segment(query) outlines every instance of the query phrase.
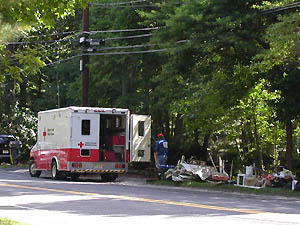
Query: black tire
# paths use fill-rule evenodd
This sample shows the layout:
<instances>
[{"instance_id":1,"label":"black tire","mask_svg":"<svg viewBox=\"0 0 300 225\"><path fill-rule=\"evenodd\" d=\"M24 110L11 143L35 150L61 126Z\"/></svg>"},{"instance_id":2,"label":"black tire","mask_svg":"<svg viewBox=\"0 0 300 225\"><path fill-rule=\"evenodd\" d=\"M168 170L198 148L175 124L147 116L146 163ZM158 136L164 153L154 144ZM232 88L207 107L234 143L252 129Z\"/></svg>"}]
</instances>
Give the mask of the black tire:
<instances>
[{"instance_id":1,"label":"black tire","mask_svg":"<svg viewBox=\"0 0 300 225\"><path fill-rule=\"evenodd\" d=\"M58 167L56 161L54 160L51 165L51 173L52 179L54 179L58 180L63 178L62 174L58 169Z\"/></svg>"},{"instance_id":2,"label":"black tire","mask_svg":"<svg viewBox=\"0 0 300 225\"><path fill-rule=\"evenodd\" d=\"M101 177L102 181L107 182L111 182L116 180L118 176L118 174L116 173L105 173L101 174Z\"/></svg>"},{"instance_id":3,"label":"black tire","mask_svg":"<svg viewBox=\"0 0 300 225\"><path fill-rule=\"evenodd\" d=\"M29 172L31 177L39 177L41 173L41 171L37 170L36 164L35 164L34 160L31 160L29 166Z\"/></svg>"}]
</instances>

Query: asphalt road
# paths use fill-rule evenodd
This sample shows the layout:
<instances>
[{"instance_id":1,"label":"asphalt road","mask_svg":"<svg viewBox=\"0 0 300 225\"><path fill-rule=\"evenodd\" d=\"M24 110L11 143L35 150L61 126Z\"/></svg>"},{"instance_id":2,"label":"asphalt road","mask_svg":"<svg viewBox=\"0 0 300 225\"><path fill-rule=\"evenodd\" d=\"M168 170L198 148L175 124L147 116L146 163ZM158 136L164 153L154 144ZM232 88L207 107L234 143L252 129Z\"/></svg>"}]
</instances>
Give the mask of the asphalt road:
<instances>
[{"instance_id":1,"label":"asphalt road","mask_svg":"<svg viewBox=\"0 0 300 225\"><path fill-rule=\"evenodd\" d=\"M176 188L147 185L145 178L129 175L120 176L115 182L103 182L99 179L94 179L81 178L77 181L57 181L50 179L50 174L42 174L40 178L31 178L26 169L0 169L0 217L5 217L35 225L55 225L120 224L180 224L184 225L193 224L228 224L232 225L239 224L286 225L295 224L300 225L300 200L291 198L265 197L253 195L245 195L212 191L198 190L187 188Z\"/></svg>"}]
</instances>

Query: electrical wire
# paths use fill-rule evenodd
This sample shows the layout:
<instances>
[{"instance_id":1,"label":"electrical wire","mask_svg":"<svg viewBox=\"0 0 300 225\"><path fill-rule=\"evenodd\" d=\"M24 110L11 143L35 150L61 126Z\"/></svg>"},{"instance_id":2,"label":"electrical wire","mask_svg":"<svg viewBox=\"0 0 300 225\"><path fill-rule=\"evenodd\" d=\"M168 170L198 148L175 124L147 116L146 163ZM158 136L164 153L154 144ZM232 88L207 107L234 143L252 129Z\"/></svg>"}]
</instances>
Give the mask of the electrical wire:
<instances>
[{"instance_id":1,"label":"electrical wire","mask_svg":"<svg viewBox=\"0 0 300 225\"><path fill-rule=\"evenodd\" d=\"M9 42L8 45L22 45L37 44L44 44L51 43L66 42L71 41L71 39L64 39L60 40L56 40L42 41L32 41L28 42L30 41L18 42Z\"/></svg>"},{"instance_id":2,"label":"electrical wire","mask_svg":"<svg viewBox=\"0 0 300 225\"><path fill-rule=\"evenodd\" d=\"M73 56L50 63L49 63L44 66L47 66L54 65L54 64L70 60L78 57L87 56L96 56L113 55L122 55L137 54L154 53L167 51L167 49L158 49L154 50L150 50L140 51L122 52L118 52L100 53L86 53Z\"/></svg>"},{"instance_id":3,"label":"electrical wire","mask_svg":"<svg viewBox=\"0 0 300 225\"><path fill-rule=\"evenodd\" d=\"M77 42L75 39L61 39L59 40L44 41L24 42L10 42L9 44L15 45L19 44L17 45L42 44L48 44L44 46L37 48L37 50L50 47L50 49L47 50L49 51L53 51L57 49L66 47L72 43ZM159 29L157 28L144 28L140 29L133 29L119 30L99 31L94 32L97 33L106 33L106 32L110 33L119 32L124 32L141 31L146 31L155 29ZM146 37L153 35L151 34L144 34L140 35L136 35L119 37L106 38L105 40L115 40L130 39ZM17 65L18 63L18 59L15 59L13 55L9 57L14 58L10 63L10 65ZM56 45L61 42L69 42L69 43L52 48L51 47L52 45ZM123 48L125 47L121 47L119 48Z\"/></svg>"},{"instance_id":4,"label":"electrical wire","mask_svg":"<svg viewBox=\"0 0 300 225\"><path fill-rule=\"evenodd\" d=\"M152 36L152 34L145 34L141 35L137 35L123 37L125 36L122 37L119 37L105 38L105 40L118 40L127 39L140 38Z\"/></svg>"},{"instance_id":5,"label":"electrical wire","mask_svg":"<svg viewBox=\"0 0 300 225\"><path fill-rule=\"evenodd\" d=\"M295 2L290 4L289 4L286 6L274 8L262 11L261 13L262 15L266 14L270 14L283 11L291 9L300 8L300 2Z\"/></svg>"},{"instance_id":6,"label":"electrical wire","mask_svg":"<svg viewBox=\"0 0 300 225\"><path fill-rule=\"evenodd\" d=\"M142 8L153 7L158 8L162 7L158 4L152 2L144 1L140 0L142 1L123 2L119 3L89 3L89 6L94 7L111 8ZM182 5L191 4L196 2L174 2L172 3L164 3L163 6L167 6ZM142 2L146 2L149 4L147 5L125 5L128 4L139 3Z\"/></svg>"},{"instance_id":7,"label":"electrical wire","mask_svg":"<svg viewBox=\"0 0 300 225\"><path fill-rule=\"evenodd\" d=\"M116 5L118 6L108 5L102 5L97 7L108 8L149 8L147 7L152 8L159 8L159 6L157 5L134 5L120 6Z\"/></svg>"},{"instance_id":8,"label":"electrical wire","mask_svg":"<svg viewBox=\"0 0 300 225\"><path fill-rule=\"evenodd\" d=\"M135 3L148 2L145 0L137 0L135 1L123 2L107 3L94 3L96 2L87 3L90 5L104 6L111 5L120 5L131 4Z\"/></svg>"},{"instance_id":9,"label":"electrical wire","mask_svg":"<svg viewBox=\"0 0 300 225\"><path fill-rule=\"evenodd\" d=\"M99 49L96 50L98 51L112 50L119 49L126 49L135 48L148 47L152 47L157 45L155 44L148 44L144 45L138 45L126 46L110 47L106 47Z\"/></svg>"},{"instance_id":10,"label":"electrical wire","mask_svg":"<svg viewBox=\"0 0 300 225\"><path fill-rule=\"evenodd\" d=\"M71 56L65 59L63 59L56 61L46 64L45 63L45 67L48 66L49 66L62 62L70 60L78 57L82 57L84 55L80 54L79 55Z\"/></svg>"},{"instance_id":11,"label":"electrical wire","mask_svg":"<svg viewBox=\"0 0 300 225\"><path fill-rule=\"evenodd\" d=\"M132 45L111 47L104 47L99 49L91 48L86 49L88 53L89 52L93 51L94 52L95 50L98 51L113 50L118 49L124 49L137 48L150 47L157 46L157 44L142 44L138 45ZM180 41L176 41L176 43L185 43L189 40L178 40Z\"/></svg>"},{"instance_id":12,"label":"electrical wire","mask_svg":"<svg viewBox=\"0 0 300 225\"><path fill-rule=\"evenodd\" d=\"M14 59L7 61L9 62L9 66L15 66L19 64L19 59L14 58ZM51 52L49 51L55 51L55 50L68 47L71 43L69 43L67 44L58 46L47 51ZM56 52L56 53L49 55L44 55L40 57L42 59L46 57L52 57L56 55L61 54L60 52ZM36 50L44 48L42 47L40 48L39 48ZM9 56L12 58L15 56ZM61 50L64 51L64 49Z\"/></svg>"},{"instance_id":13,"label":"electrical wire","mask_svg":"<svg viewBox=\"0 0 300 225\"><path fill-rule=\"evenodd\" d=\"M157 30L161 28L159 27L155 27L151 28L151 27L149 28L144 28L128 29L113 30L109 30L95 31L85 31L81 33L90 34L106 33L110 33L125 32L131 32L142 31L146 31Z\"/></svg>"},{"instance_id":14,"label":"electrical wire","mask_svg":"<svg viewBox=\"0 0 300 225\"><path fill-rule=\"evenodd\" d=\"M68 32L55 33L51 34L38 35L32 36L26 36L22 38L33 38L48 37L55 36L66 35L76 33L80 33L82 31L70 31ZM75 35L77 34L73 34Z\"/></svg>"},{"instance_id":15,"label":"electrical wire","mask_svg":"<svg viewBox=\"0 0 300 225\"><path fill-rule=\"evenodd\" d=\"M167 51L167 49L154 49L156 50L151 50L139 51L123 52L116 52L100 53L86 53L82 54L83 56L86 55L93 56L110 55L119 55L136 54L151 53L162 52Z\"/></svg>"}]
</instances>

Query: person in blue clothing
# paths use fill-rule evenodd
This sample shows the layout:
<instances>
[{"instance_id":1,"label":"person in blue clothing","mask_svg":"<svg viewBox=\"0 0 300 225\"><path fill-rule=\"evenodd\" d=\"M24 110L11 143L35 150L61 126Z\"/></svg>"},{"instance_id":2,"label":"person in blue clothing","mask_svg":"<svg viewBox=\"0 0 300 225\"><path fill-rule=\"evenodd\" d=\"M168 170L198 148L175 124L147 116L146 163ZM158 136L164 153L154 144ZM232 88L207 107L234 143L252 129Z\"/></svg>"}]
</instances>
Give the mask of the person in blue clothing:
<instances>
[{"instance_id":1,"label":"person in blue clothing","mask_svg":"<svg viewBox=\"0 0 300 225\"><path fill-rule=\"evenodd\" d=\"M168 143L165 139L163 134L161 133L160 132L157 136L158 140L156 143L155 149L154 150L154 154L155 164L157 168L160 168L161 165L166 165L167 156L168 152Z\"/></svg>"}]
</instances>

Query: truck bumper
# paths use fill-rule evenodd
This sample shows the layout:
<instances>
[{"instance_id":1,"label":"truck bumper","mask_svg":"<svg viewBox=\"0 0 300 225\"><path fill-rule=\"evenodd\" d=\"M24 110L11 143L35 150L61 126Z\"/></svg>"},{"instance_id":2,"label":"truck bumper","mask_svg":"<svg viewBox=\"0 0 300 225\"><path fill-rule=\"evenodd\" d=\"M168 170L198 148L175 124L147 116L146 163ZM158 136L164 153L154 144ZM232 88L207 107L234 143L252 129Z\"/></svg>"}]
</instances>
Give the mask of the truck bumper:
<instances>
[{"instance_id":1,"label":"truck bumper","mask_svg":"<svg viewBox=\"0 0 300 225\"><path fill-rule=\"evenodd\" d=\"M69 167L71 172L74 173L126 173L128 170L128 164L124 163L120 163L100 162L69 162Z\"/></svg>"}]
</instances>

